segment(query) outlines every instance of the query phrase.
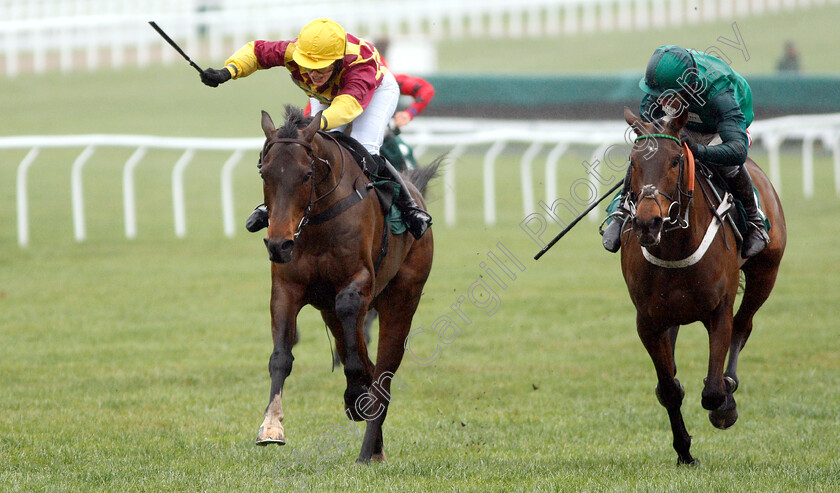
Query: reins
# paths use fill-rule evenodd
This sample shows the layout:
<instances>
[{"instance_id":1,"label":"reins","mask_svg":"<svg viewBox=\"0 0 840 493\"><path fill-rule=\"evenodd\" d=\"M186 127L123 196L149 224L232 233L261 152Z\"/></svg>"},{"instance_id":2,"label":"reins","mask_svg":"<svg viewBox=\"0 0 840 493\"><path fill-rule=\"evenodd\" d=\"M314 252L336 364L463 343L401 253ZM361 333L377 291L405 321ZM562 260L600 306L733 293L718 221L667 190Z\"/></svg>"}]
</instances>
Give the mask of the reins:
<instances>
[{"instance_id":1,"label":"reins","mask_svg":"<svg viewBox=\"0 0 840 493\"><path fill-rule=\"evenodd\" d=\"M687 145L674 136L663 134L651 134L637 137L634 142L647 138L668 138L681 144L681 159L677 184L677 201L675 201L652 185L645 185L640 193L639 202L646 198L652 198L659 205L658 199L654 197L657 193L671 200L668 217L665 221L672 224L671 228L662 230L666 232L689 227L689 213L694 191L696 170L694 157ZM713 204L701 180L701 191L710 206L713 216L700 243L693 253L683 259L675 260L666 260L658 258L649 252L646 247L641 247L644 258L650 263L663 268L684 268L694 265L705 255L724 219L733 206L732 194L726 193L716 209ZM677 204L677 217L671 217L672 209ZM686 174L686 191L682 189L683 178ZM682 201L683 196L687 198L686 206L684 211ZM725 228L724 230L724 240L726 243ZM631 212L635 215L635 206ZM683 210L682 218L679 212Z\"/></svg>"},{"instance_id":2,"label":"reins","mask_svg":"<svg viewBox=\"0 0 840 493\"><path fill-rule=\"evenodd\" d=\"M694 157L687 145L681 142L679 138L665 134L648 134L636 137L633 143L650 138L663 138L675 141L681 146L681 151L679 171L677 182L676 200L670 195L659 190L654 185L645 185L640 192L638 202L647 199L653 199L662 213L662 208L656 195L661 195L671 202L664 222L670 225L662 231L667 232L679 229L687 229L690 225L688 219L694 191L695 179L695 164ZM682 187L685 174L687 182L685 191ZM687 200L683 208L683 196Z\"/></svg>"}]
</instances>

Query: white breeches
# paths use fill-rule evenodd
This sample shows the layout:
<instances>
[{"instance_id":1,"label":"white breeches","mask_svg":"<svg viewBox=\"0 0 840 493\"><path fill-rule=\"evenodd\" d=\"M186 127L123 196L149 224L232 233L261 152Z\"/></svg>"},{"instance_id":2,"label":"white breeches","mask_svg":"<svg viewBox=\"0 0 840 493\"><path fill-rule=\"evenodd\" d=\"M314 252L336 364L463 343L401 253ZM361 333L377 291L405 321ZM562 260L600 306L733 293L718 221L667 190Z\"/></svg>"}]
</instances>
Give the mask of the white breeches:
<instances>
[{"instance_id":1,"label":"white breeches","mask_svg":"<svg viewBox=\"0 0 840 493\"><path fill-rule=\"evenodd\" d=\"M373 155L378 155L388 124L396 109L400 94L399 86L391 72L386 69L382 83L375 91L369 104L360 115L353 120L350 135L360 143ZM311 108L311 114L315 115L329 106L310 98ZM345 126L338 127L332 131L343 131Z\"/></svg>"}]
</instances>

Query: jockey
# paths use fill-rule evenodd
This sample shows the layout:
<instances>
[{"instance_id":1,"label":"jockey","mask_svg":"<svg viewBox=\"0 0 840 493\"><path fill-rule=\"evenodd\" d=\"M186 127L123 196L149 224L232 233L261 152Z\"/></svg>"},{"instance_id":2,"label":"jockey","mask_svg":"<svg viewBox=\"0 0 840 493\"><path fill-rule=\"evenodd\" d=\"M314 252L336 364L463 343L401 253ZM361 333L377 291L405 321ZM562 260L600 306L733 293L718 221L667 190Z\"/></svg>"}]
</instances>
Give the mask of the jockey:
<instances>
[{"instance_id":1,"label":"jockey","mask_svg":"<svg viewBox=\"0 0 840 493\"><path fill-rule=\"evenodd\" d=\"M386 131L383 142L380 148L380 153L399 171L403 171L408 168L418 168L411 149L398 137L399 129L409 123L424 110L435 95L435 90L432 84L422 78L402 73L392 73L399 87L400 95L411 96L414 101L406 108L395 113L392 118L394 130ZM374 42L380 54L380 62L388 68L384 55L389 45L387 38ZM308 116L312 113L310 104L307 105L303 113ZM406 146L407 152L402 151L402 146Z\"/></svg>"},{"instance_id":2,"label":"jockey","mask_svg":"<svg viewBox=\"0 0 840 493\"><path fill-rule=\"evenodd\" d=\"M366 148L401 187L404 192L408 190L399 173L378 154L386 129L398 101L399 89L393 75L380 61L379 55L374 46L348 33L338 23L321 17L303 27L297 39L289 41L252 41L234 53L221 69L207 69L200 76L204 84L214 87L229 80L248 76L260 69L283 66L290 72L292 81L308 95L313 114L320 114L321 130L343 130L348 123L353 123L350 135ZM420 238L431 223L431 216L417 205L409 193L400 193L396 201L408 229L415 238ZM262 204L254 210L246 223L246 227L251 233L268 226L268 212Z\"/></svg>"},{"instance_id":3,"label":"jockey","mask_svg":"<svg viewBox=\"0 0 840 493\"><path fill-rule=\"evenodd\" d=\"M705 53L670 45L657 48L648 63L644 77L639 81L639 87L646 93L640 105L640 116L644 121L652 122L674 112L688 111L688 121L681 135L696 159L712 166L723 179L735 198L743 204L747 217L748 231L743 240L742 253L744 258L752 257L764 249L769 242L769 237L759 212L753 190L753 183L745 165L750 139L747 128L754 118L751 91L744 78L729 67L724 61ZM620 248L622 228L628 216L627 210L620 208L604 231L602 243L608 251L615 252ZM626 195L630 191L628 169L621 195Z\"/></svg>"}]
</instances>

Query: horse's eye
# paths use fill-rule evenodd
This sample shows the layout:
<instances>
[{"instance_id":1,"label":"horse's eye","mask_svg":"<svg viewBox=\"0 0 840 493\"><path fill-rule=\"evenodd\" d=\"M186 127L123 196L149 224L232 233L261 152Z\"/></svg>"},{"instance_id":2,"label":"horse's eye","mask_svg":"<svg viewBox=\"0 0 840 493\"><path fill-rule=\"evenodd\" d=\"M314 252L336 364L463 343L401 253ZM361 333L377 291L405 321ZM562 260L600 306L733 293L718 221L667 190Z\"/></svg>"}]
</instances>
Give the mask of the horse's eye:
<instances>
[{"instance_id":1,"label":"horse's eye","mask_svg":"<svg viewBox=\"0 0 840 493\"><path fill-rule=\"evenodd\" d=\"M679 157L675 157L671 165L672 168L675 167L679 166L681 162L681 157L677 156Z\"/></svg>"},{"instance_id":2,"label":"horse's eye","mask_svg":"<svg viewBox=\"0 0 840 493\"><path fill-rule=\"evenodd\" d=\"M305 183L310 179L312 175L312 171L310 171L306 173L303 178L303 182Z\"/></svg>"}]
</instances>

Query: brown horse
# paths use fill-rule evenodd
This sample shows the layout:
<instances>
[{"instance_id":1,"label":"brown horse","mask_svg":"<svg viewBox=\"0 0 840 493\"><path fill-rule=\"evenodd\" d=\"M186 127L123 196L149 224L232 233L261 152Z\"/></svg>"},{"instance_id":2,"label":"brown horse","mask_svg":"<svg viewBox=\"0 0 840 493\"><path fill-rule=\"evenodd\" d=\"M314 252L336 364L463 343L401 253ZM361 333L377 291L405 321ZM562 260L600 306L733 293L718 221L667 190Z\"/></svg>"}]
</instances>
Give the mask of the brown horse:
<instances>
[{"instance_id":1,"label":"brown horse","mask_svg":"<svg viewBox=\"0 0 840 493\"><path fill-rule=\"evenodd\" d=\"M384 231L384 219L377 194L370 191L369 180L351 154L328 134L317 131L320 119L305 120L300 110L286 106L286 123L278 130L267 113L262 114L262 126L266 140L261 156L260 173L264 183L264 198L270 222L265 240L271 262L271 329L274 346L269 363L271 381L270 398L257 439L257 445L284 444L286 440L283 425L282 390L293 363L292 348L296 340L296 318L302 307L308 304L319 310L336 341L337 352L344 366L347 385L344 397L346 416L356 421L368 421L358 462L384 461L382 426L389 406L391 381L402 360L406 338L432 265L433 239L431 229L418 241L409 234L395 235ZM372 307L380 313L379 345L375 366L369 358L362 328L366 313ZM423 205L422 190L436 174L439 162L407 174L406 180L417 203ZM387 256L377 262L384 238L388 238Z\"/></svg>"},{"instance_id":2,"label":"brown horse","mask_svg":"<svg viewBox=\"0 0 840 493\"><path fill-rule=\"evenodd\" d=\"M654 364L657 375L656 395L668 414L674 438L673 445L678 455L678 464L695 464L689 450L691 439L684 424L680 409L685 390L676 377L674 350L679 327L699 320L705 325L709 336L709 364L702 396L702 406L709 411L709 419L715 427L725 429L733 425L738 417L733 395L739 383L736 371L739 354L751 333L754 315L768 297L773 287L786 243L786 225L779 198L768 178L750 158L746 164L760 196L761 206L771 222L770 243L761 253L747 260L740 257L734 229L716 218L730 203L720 207L710 199L709 183L699 173L696 179L702 196L693 198L693 159L686 147L680 145L680 132L687 122L688 113L647 124L626 108L625 119L638 135L637 142L630 154L631 188L635 201L631 227L623 232L621 254L622 271L632 300L637 310L637 331ZM733 317L733 307L739 285L739 268L745 273L745 290L737 314ZM727 349L730 357L724 372Z\"/></svg>"}]
</instances>

